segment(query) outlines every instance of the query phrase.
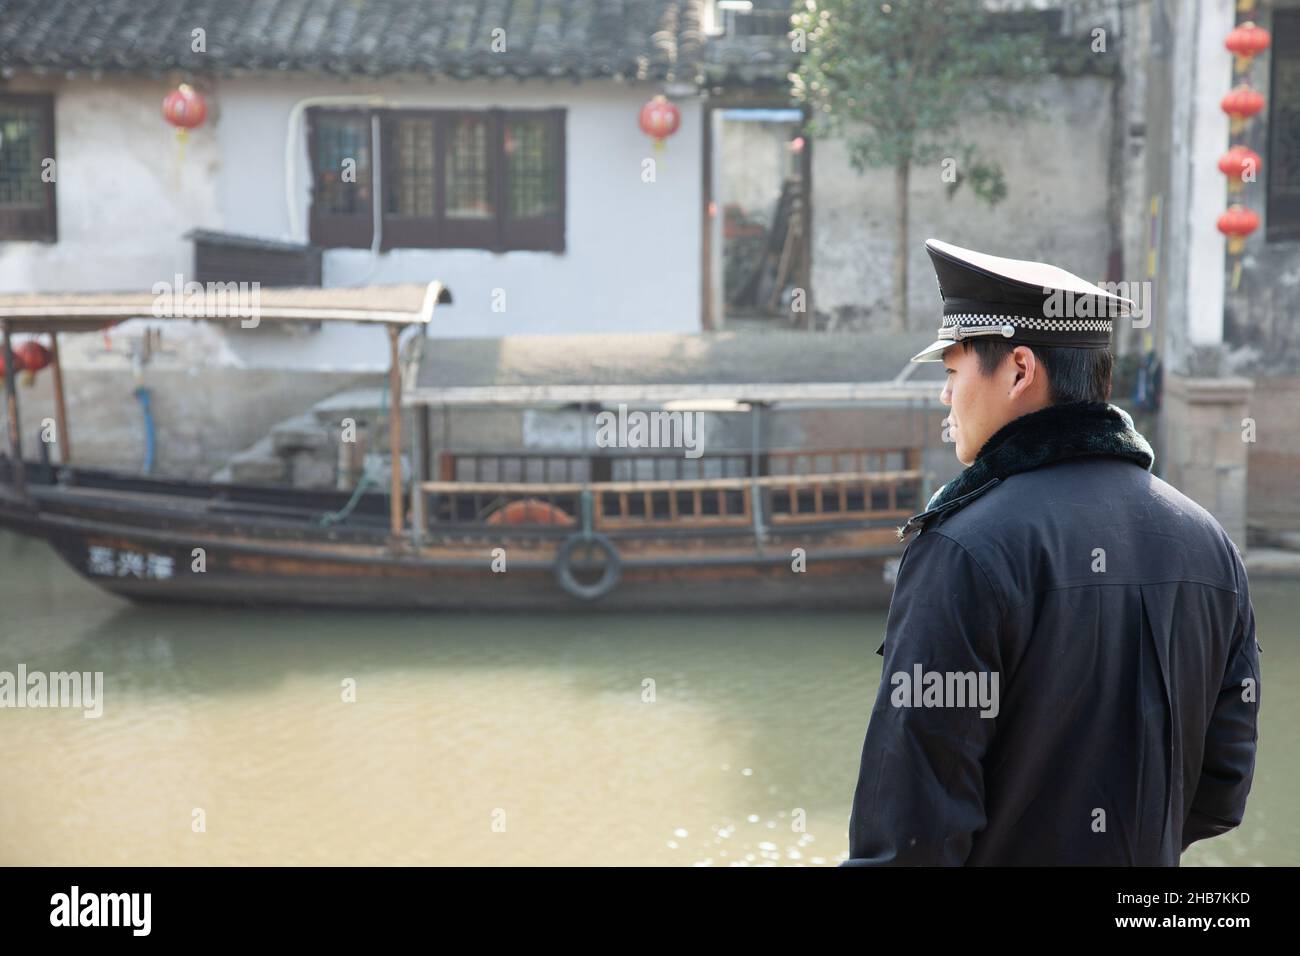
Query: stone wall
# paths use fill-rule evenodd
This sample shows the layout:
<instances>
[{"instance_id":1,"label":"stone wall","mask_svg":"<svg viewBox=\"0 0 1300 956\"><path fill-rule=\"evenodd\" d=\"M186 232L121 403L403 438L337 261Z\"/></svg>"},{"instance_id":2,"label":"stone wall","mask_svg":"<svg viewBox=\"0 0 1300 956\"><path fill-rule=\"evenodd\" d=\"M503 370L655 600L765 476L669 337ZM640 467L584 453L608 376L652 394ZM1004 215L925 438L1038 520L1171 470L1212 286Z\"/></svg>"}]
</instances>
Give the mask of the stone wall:
<instances>
[{"instance_id":1,"label":"stone wall","mask_svg":"<svg viewBox=\"0 0 1300 956\"><path fill-rule=\"evenodd\" d=\"M1300 531L1300 443L1297 439L1297 413L1300 409L1300 376L1284 377L1257 377L1248 413L1256 422L1256 442L1248 446L1248 517L1251 524L1276 531Z\"/></svg>"},{"instance_id":2,"label":"stone wall","mask_svg":"<svg viewBox=\"0 0 1300 956\"><path fill-rule=\"evenodd\" d=\"M1094 281L1106 279L1111 241L1107 209L1110 171L1111 78L1101 76L1052 77L1017 91L1028 112L1021 122L983 117L965 123L957 133L1004 166L1008 197L992 209L977 199L965 185L951 198L939 164L912 169L909 196L908 304L911 329L937 328L941 302L923 240L932 237L1008 257L1044 259ZM894 183L892 170L874 169L860 174L851 167L843 141L828 138L814 143L812 182L813 301L819 317L836 316L838 328L882 329L888 327L894 233ZM1038 114L1027 115L1034 104Z\"/></svg>"},{"instance_id":3,"label":"stone wall","mask_svg":"<svg viewBox=\"0 0 1300 956\"><path fill-rule=\"evenodd\" d=\"M1249 413L1252 385L1249 380L1236 378L1192 378L1171 375L1166 382L1158 460L1163 462L1161 473L1165 480L1212 513L1242 552L1246 550L1247 463L1250 446L1243 424Z\"/></svg>"},{"instance_id":4,"label":"stone wall","mask_svg":"<svg viewBox=\"0 0 1300 956\"><path fill-rule=\"evenodd\" d=\"M381 377L339 372L294 373L267 370L193 367L181 369L148 369L141 380L148 389L155 425L155 473L174 477L207 478L237 453L264 437L275 423L302 412L324 397L358 384L377 383ZM134 472L141 470L145 455L145 432L142 406L134 394L137 383L129 368L73 369L64 374L73 462L78 465ZM25 458L40 458L42 420L54 420L52 380L48 370L40 373L31 389L18 386Z\"/></svg>"}]
</instances>

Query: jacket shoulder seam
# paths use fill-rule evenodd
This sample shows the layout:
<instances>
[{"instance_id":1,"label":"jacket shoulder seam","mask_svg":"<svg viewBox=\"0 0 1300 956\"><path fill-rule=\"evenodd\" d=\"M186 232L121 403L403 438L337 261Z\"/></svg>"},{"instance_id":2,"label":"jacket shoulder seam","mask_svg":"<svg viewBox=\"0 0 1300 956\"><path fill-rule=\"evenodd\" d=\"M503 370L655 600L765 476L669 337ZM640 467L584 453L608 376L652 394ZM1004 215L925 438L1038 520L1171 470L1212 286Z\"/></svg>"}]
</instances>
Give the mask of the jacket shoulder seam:
<instances>
[{"instance_id":1,"label":"jacket shoulder seam","mask_svg":"<svg viewBox=\"0 0 1300 956\"><path fill-rule=\"evenodd\" d=\"M1196 578L1185 578L1131 581L1102 581L1074 584L1067 584L1048 587L1037 593L1043 594L1058 591L1094 587L1113 587L1150 586L1166 584L1196 584L1237 595L1241 594L1239 589Z\"/></svg>"},{"instance_id":2,"label":"jacket shoulder seam","mask_svg":"<svg viewBox=\"0 0 1300 956\"><path fill-rule=\"evenodd\" d=\"M992 577L979 560L964 544L951 535L943 532L938 528L932 528L928 532L944 537L963 551L981 572L993 593L997 596L1000 610L1004 620L1011 611L1018 610L1038 597L1053 592L1096 587L1115 587L1142 586L1181 583L1195 584L1234 594L1239 597L1242 589L1195 578L1175 578L1145 581L1101 581L1059 585L1036 590L1023 601L1012 607L993 583Z\"/></svg>"},{"instance_id":3,"label":"jacket shoulder seam","mask_svg":"<svg viewBox=\"0 0 1300 956\"><path fill-rule=\"evenodd\" d=\"M954 537L935 527L931 532L944 538L959 548L980 572L998 603L1000 620L1006 621L1008 608L1007 603L1000 591L995 585L990 574L983 565L965 545Z\"/></svg>"}]
</instances>

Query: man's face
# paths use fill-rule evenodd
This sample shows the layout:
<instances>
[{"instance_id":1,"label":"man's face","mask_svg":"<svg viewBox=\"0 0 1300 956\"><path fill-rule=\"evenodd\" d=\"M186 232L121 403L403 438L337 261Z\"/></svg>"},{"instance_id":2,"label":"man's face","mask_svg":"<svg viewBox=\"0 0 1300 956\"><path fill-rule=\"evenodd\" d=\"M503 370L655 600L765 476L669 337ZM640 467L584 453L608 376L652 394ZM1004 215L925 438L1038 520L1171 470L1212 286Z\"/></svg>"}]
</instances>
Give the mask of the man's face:
<instances>
[{"instance_id":1,"label":"man's face","mask_svg":"<svg viewBox=\"0 0 1300 956\"><path fill-rule=\"evenodd\" d=\"M948 376L940 400L951 409L947 419L949 434L955 444L956 457L964 465L970 465L987 440L1009 421L1047 403L1040 382L1038 388L1033 388L1037 370L1031 350L1019 348L1008 354L993 374L986 376L981 371L977 354L958 344L945 349L942 360Z\"/></svg>"}]
</instances>

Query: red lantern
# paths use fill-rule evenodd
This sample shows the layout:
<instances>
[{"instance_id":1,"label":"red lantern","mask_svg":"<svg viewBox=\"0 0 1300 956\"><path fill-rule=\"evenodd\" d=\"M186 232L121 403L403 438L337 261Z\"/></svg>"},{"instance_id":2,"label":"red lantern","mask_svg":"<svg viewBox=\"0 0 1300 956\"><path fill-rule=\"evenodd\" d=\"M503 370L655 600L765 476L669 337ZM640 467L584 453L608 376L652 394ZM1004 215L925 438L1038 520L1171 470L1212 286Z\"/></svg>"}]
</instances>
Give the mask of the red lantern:
<instances>
[{"instance_id":1,"label":"red lantern","mask_svg":"<svg viewBox=\"0 0 1300 956\"><path fill-rule=\"evenodd\" d=\"M1236 27L1225 40L1225 47L1235 55L1238 72L1245 72L1249 67L1254 56L1262 52L1269 47L1271 40L1270 33L1250 20Z\"/></svg>"},{"instance_id":2,"label":"red lantern","mask_svg":"<svg viewBox=\"0 0 1300 956\"><path fill-rule=\"evenodd\" d=\"M1252 150L1242 145L1234 145L1219 160L1218 167L1229 179L1229 191L1235 193L1240 191L1248 175L1253 183L1262 165L1262 158Z\"/></svg>"},{"instance_id":3,"label":"red lantern","mask_svg":"<svg viewBox=\"0 0 1300 956\"><path fill-rule=\"evenodd\" d=\"M643 106L639 115L639 124L642 131L655 139L655 150L661 150L665 139L675 133L680 125L680 113L676 106L670 102L662 95L657 95Z\"/></svg>"},{"instance_id":4,"label":"red lantern","mask_svg":"<svg viewBox=\"0 0 1300 956\"><path fill-rule=\"evenodd\" d=\"M1244 249L1245 237L1256 231L1260 223L1260 218L1255 212L1239 204L1234 204L1218 218L1217 227L1219 231L1229 237L1228 246L1230 254L1237 255Z\"/></svg>"},{"instance_id":5,"label":"red lantern","mask_svg":"<svg viewBox=\"0 0 1300 956\"><path fill-rule=\"evenodd\" d=\"M48 349L33 340L28 340L14 350L16 367L24 373L22 379L24 385L30 387L34 382L36 373L47 367L50 363L52 356Z\"/></svg>"},{"instance_id":6,"label":"red lantern","mask_svg":"<svg viewBox=\"0 0 1300 956\"><path fill-rule=\"evenodd\" d=\"M184 141L188 130L199 127L206 120L207 108L204 98L188 84L182 84L176 89L169 93L163 102L163 115L167 122L178 128L178 138Z\"/></svg>"},{"instance_id":7,"label":"red lantern","mask_svg":"<svg viewBox=\"0 0 1300 956\"><path fill-rule=\"evenodd\" d=\"M1221 101L1221 109L1231 117L1232 136L1240 134L1247 120L1260 112L1266 103L1262 94L1245 84L1241 84L1228 93Z\"/></svg>"}]
</instances>

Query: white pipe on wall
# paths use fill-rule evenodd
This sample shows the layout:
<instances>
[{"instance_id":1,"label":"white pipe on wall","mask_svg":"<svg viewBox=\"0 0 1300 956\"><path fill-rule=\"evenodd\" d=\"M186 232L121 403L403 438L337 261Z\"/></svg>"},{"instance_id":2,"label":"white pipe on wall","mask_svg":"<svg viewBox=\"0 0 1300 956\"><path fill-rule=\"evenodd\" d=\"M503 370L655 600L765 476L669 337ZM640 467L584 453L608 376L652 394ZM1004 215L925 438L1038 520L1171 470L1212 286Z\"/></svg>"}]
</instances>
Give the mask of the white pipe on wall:
<instances>
[{"instance_id":1,"label":"white pipe on wall","mask_svg":"<svg viewBox=\"0 0 1300 956\"><path fill-rule=\"evenodd\" d=\"M296 190L296 154L298 146L298 135L302 115L307 108L315 106L350 105L365 105L373 107L389 105L385 98L376 94L351 94L347 95L326 95L303 98L295 103L290 110L285 140L285 192L290 233L294 241L307 241L305 217L300 218ZM372 189L372 203L376 197ZM372 152L372 169L375 164Z\"/></svg>"}]
</instances>

